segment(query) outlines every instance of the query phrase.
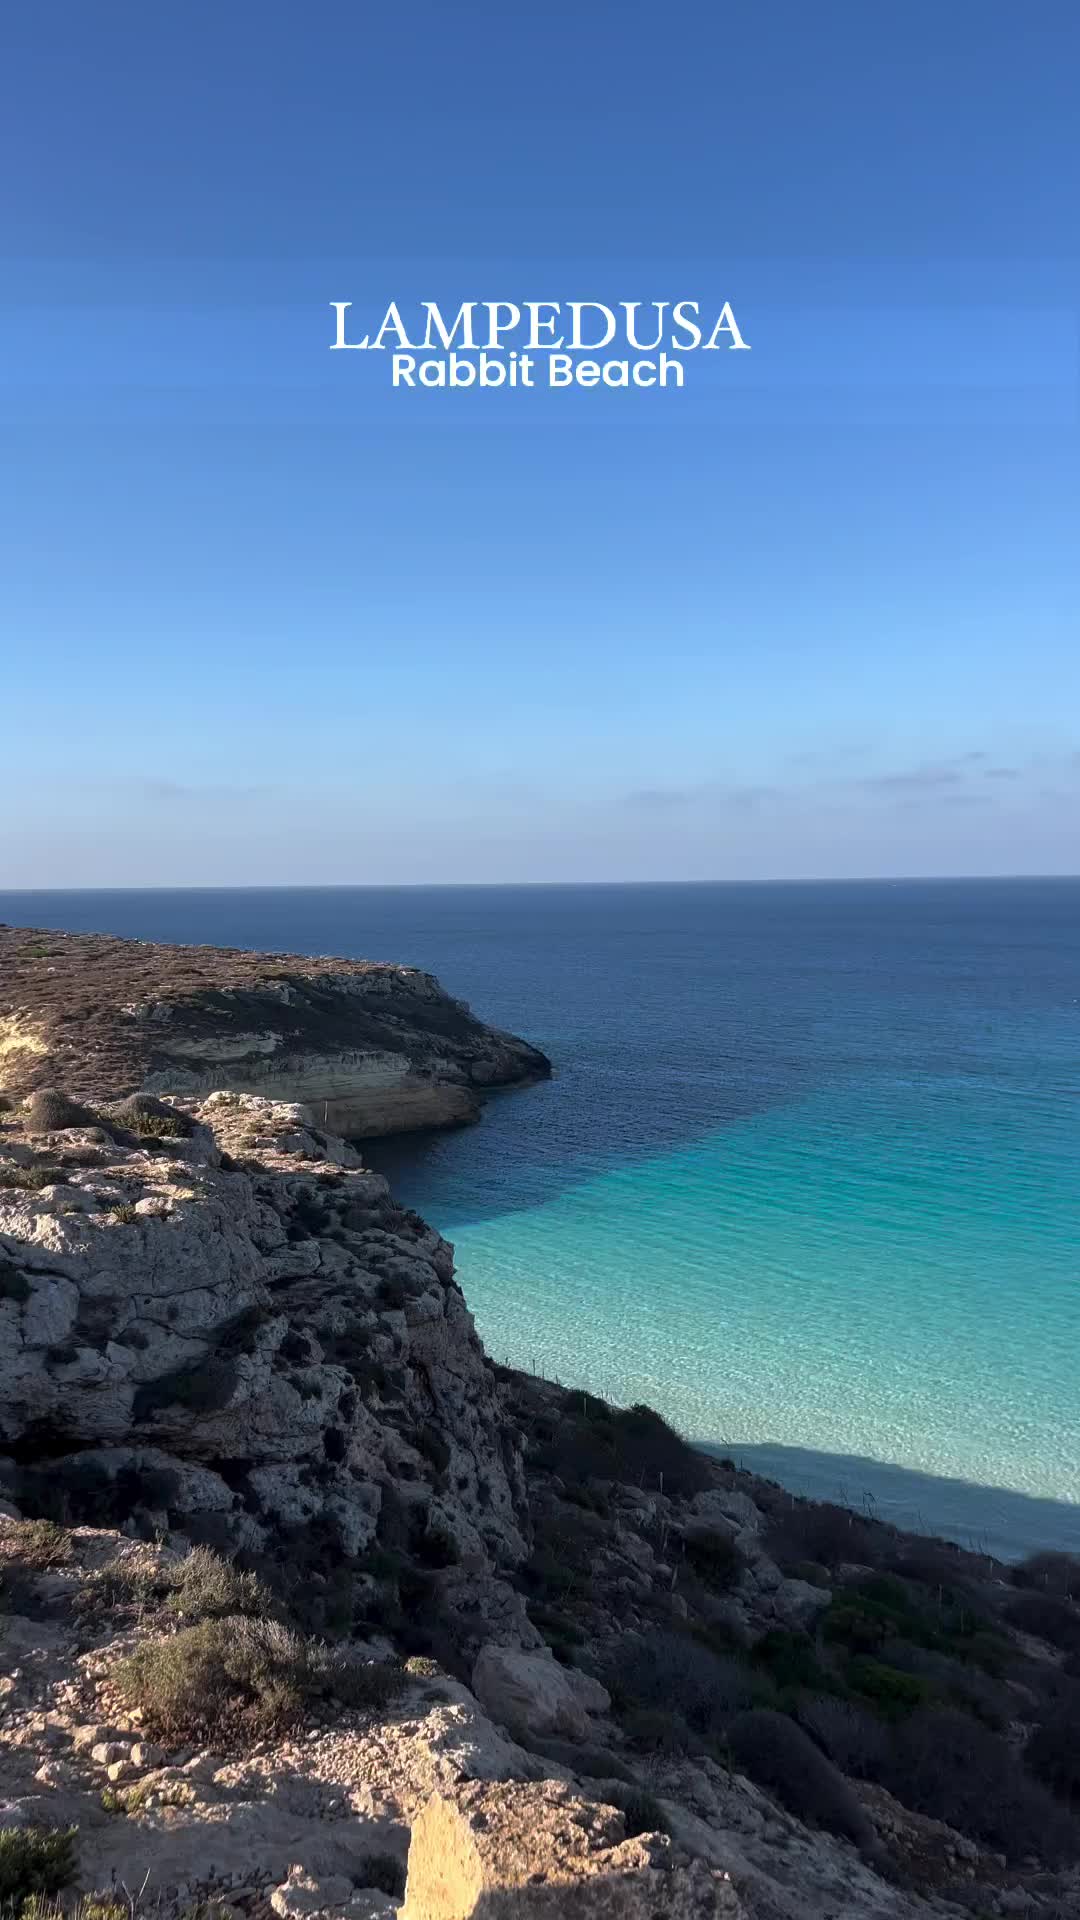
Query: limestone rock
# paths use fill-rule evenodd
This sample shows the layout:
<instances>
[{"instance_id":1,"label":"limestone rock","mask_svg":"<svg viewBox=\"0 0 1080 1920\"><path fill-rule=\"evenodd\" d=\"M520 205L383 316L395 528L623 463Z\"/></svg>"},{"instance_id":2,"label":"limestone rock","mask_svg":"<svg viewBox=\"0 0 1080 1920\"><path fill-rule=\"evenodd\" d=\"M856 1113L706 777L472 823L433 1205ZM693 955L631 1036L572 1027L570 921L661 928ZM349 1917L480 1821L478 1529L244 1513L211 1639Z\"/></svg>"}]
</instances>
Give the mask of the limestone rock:
<instances>
[{"instance_id":1,"label":"limestone rock","mask_svg":"<svg viewBox=\"0 0 1080 1920\"><path fill-rule=\"evenodd\" d=\"M587 1712L576 1689L549 1652L533 1653L488 1644L481 1649L473 1669L472 1686L478 1700L497 1722L518 1734L551 1737L584 1738L588 1730Z\"/></svg>"},{"instance_id":2,"label":"limestone rock","mask_svg":"<svg viewBox=\"0 0 1080 1920\"><path fill-rule=\"evenodd\" d=\"M813 1627L821 1613L830 1606L832 1596L830 1590L817 1587L799 1579L785 1579L776 1589L772 1597L775 1616L784 1626L794 1630L805 1630Z\"/></svg>"},{"instance_id":3,"label":"limestone rock","mask_svg":"<svg viewBox=\"0 0 1080 1920\"><path fill-rule=\"evenodd\" d=\"M81 1100L115 1102L137 1091L197 1101L220 1089L295 1104L294 1137L311 1125L354 1137L418 1127L457 1125L478 1117L483 1090L546 1076L551 1063L528 1043L483 1024L430 975L411 968L361 961L170 946L103 936L0 927L0 972L6 1004L0 1010L7 1092L23 1094L60 1086ZM139 1116L129 1099L117 1108L123 1122L138 1129ZM55 1106L56 1115L80 1118L78 1103ZM49 965L41 966L41 945L48 945Z\"/></svg>"},{"instance_id":4,"label":"limestone rock","mask_svg":"<svg viewBox=\"0 0 1080 1920\"><path fill-rule=\"evenodd\" d=\"M320 1528L340 1555L359 1557L373 1542L389 1500L416 1513L415 1525L451 1542L459 1562L472 1557L483 1580L524 1558L524 1477L495 1381L453 1276L452 1250L422 1222L393 1205L384 1179L362 1168L355 1153L316 1130L301 1128L296 1107L220 1092L184 1114L185 1138L152 1156L129 1141L104 1139L69 1172L80 1207L56 1212L48 1188L0 1183L0 1257L26 1276L0 1296L0 1435L26 1464L11 1468L3 1489L18 1503L62 1496L75 1518L184 1533L229 1551L260 1551L273 1539ZM526 1644L536 1638L518 1598L506 1590L507 1639ZM0 1162L25 1143L0 1131ZM238 1164L253 1132L258 1136L258 1161Z\"/></svg>"},{"instance_id":5,"label":"limestone rock","mask_svg":"<svg viewBox=\"0 0 1080 1920\"><path fill-rule=\"evenodd\" d=\"M698 1862L676 1866L667 1839L657 1835L624 1840L622 1816L614 1809L586 1802L565 1785L551 1782L496 1788L474 1785L428 1803L413 1826L403 1920L564 1920L570 1914L589 1920L744 1920L744 1910L727 1875Z\"/></svg>"},{"instance_id":6,"label":"limestone rock","mask_svg":"<svg viewBox=\"0 0 1080 1920\"><path fill-rule=\"evenodd\" d=\"M694 1496L690 1504L690 1511L702 1521L727 1522L729 1531L736 1534L746 1528L758 1533L764 1529L765 1521L760 1510L748 1495L737 1490L709 1489Z\"/></svg>"}]
</instances>

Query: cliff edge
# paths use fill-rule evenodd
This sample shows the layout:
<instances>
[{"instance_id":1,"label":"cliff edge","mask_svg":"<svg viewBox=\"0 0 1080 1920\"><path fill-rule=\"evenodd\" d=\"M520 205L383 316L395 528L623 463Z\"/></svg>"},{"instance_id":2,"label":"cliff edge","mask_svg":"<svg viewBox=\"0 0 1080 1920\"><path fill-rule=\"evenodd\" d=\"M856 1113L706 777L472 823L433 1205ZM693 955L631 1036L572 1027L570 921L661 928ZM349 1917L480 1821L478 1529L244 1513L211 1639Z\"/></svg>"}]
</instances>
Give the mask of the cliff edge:
<instances>
[{"instance_id":1,"label":"cliff edge","mask_svg":"<svg viewBox=\"0 0 1080 1920\"><path fill-rule=\"evenodd\" d=\"M350 1139L461 1124L478 1118L485 1091L526 1083L550 1075L550 1061L529 1043L485 1025L427 973L412 968L366 961L160 944L113 937L0 926L0 1088L19 1097L55 1085L82 1099L117 1098L140 1091L199 1099L215 1091L233 1091L306 1106L316 1123Z\"/></svg>"},{"instance_id":2,"label":"cliff edge","mask_svg":"<svg viewBox=\"0 0 1080 1920\"><path fill-rule=\"evenodd\" d=\"M1079 1912L1080 1566L1052 1554L1019 1570L792 1496L689 1447L647 1407L623 1410L492 1364L475 1333L445 1240L394 1200L349 1144L313 1126L306 1109L221 1090L198 1102L139 1094L84 1110L54 1091L0 1104L0 1911L14 1920L60 1920L53 1894L76 1920L781 1920L924 1920L1012 1914L1074 1920Z\"/></svg>"}]
</instances>

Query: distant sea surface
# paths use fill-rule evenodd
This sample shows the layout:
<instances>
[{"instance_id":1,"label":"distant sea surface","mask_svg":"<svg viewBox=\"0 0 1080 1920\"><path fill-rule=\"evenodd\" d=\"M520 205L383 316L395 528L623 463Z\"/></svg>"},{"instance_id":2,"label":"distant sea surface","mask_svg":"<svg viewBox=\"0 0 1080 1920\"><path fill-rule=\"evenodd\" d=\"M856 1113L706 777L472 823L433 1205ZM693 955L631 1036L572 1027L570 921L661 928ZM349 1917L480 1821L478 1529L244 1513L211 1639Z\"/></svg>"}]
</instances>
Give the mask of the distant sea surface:
<instances>
[{"instance_id":1,"label":"distant sea surface","mask_svg":"<svg viewBox=\"0 0 1080 1920\"><path fill-rule=\"evenodd\" d=\"M193 891L0 894L0 921L164 939L388 959L432 970L484 1018L519 1032L549 1051L558 1071L550 1084L493 1098L482 1125L459 1133L374 1143L367 1152L397 1192L456 1243L461 1282L491 1354L624 1402L649 1401L686 1432L803 1491L869 1506L885 1516L1013 1556L1047 1543L1080 1549L1080 880L999 882Z\"/></svg>"}]
</instances>

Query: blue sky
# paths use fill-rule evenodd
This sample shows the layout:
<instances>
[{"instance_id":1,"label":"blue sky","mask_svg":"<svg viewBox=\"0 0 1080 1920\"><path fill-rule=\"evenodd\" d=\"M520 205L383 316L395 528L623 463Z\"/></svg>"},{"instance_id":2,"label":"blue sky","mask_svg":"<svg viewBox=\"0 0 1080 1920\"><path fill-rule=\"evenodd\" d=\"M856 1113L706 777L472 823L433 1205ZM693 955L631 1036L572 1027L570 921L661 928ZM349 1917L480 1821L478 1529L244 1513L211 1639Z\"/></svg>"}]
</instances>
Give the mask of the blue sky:
<instances>
[{"instance_id":1,"label":"blue sky","mask_svg":"<svg viewBox=\"0 0 1080 1920\"><path fill-rule=\"evenodd\" d=\"M8 804L0 828L0 885L21 886L1075 872L1080 808L1077 358L1080 14L1071 0L800 4L645 6L324 5L17 1L7 10L1 127L5 246L0 348L0 592ZM415 299L730 300L752 353L688 356L682 393L394 394L383 356L328 353L335 298L366 314Z\"/></svg>"}]
</instances>

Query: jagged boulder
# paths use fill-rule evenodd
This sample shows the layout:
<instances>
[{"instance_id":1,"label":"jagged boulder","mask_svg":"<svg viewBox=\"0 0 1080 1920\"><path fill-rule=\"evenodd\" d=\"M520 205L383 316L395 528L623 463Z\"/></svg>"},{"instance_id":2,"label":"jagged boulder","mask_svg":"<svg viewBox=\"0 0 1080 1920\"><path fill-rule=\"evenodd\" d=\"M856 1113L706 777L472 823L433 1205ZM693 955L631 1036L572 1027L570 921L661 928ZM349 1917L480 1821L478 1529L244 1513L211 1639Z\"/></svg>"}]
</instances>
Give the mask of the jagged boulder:
<instances>
[{"instance_id":1,"label":"jagged boulder","mask_svg":"<svg viewBox=\"0 0 1080 1920\"><path fill-rule=\"evenodd\" d=\"M546 1649L540 1652L526 1652L515 1648L489 1644L480 1649L473 1669L472 1688L481 1704L495 1721L521 1736L584 1738L588 1732L586 1700L592 1698L595 1710L603 1710L610 1702L605 1689L593 1682L596 1692L589 1695L587 1675L582 1677L587 1687L579 1689Z\"/></svg>"},{"instance_id":2,"label":"jagged boulder","mask_svg":"<svg viewBox=\"0 0 1080 1920\"><path fill-rule=\"evenodd\" d=\"M413 1825L403 1920L568 1920L569 1914L584 1920L745 1920L743 1907L727 1875L698 1861L676 1865L668 1838L658 1834L625 1839L623 1816L615 1809L585 1801L570 1787L548 1780L537 1784L468 1785L451 1797L433 1797Z\"/></svg>"}]
</instances>

